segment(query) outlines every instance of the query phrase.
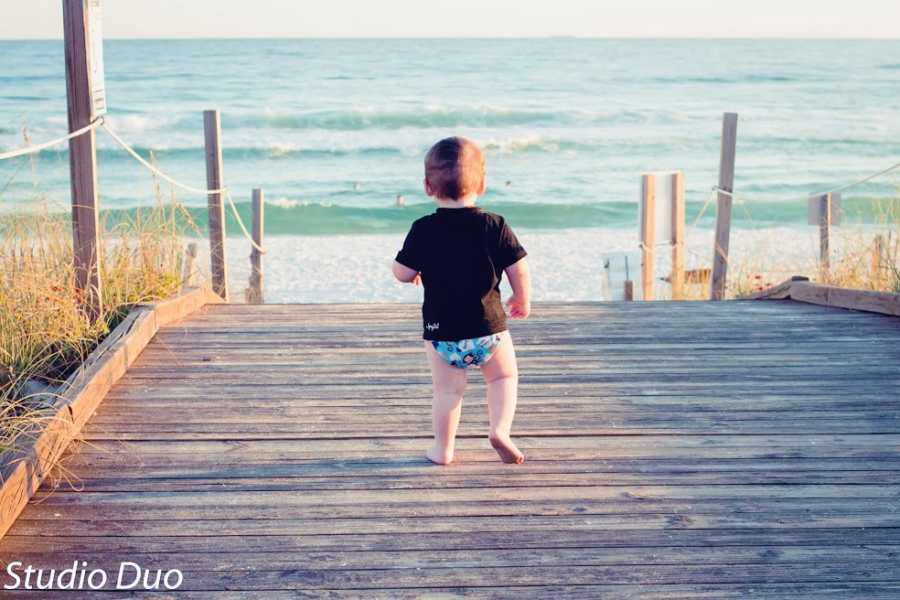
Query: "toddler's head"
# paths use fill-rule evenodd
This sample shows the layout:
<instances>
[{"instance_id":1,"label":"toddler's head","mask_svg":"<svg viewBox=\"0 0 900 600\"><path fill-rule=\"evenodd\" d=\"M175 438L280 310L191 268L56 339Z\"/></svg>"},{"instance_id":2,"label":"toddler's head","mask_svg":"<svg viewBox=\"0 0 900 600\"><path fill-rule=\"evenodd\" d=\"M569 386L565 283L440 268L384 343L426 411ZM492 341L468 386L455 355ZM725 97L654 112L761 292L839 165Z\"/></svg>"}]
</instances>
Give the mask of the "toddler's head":
<instances>
[{"instance_id":1,"label":"toddler's head","mask_svg":"<svg viewBox=\"0 0 900 600\"><path fill-rule=\"evenodd\" d=\"M451 137L438 142L428 152L425 159L425 188L428 195L440 200L459 201L474 196L481 196L485 190L485 161L482 151L474 142L462 137Z\"/></svg>"}]
</instances>

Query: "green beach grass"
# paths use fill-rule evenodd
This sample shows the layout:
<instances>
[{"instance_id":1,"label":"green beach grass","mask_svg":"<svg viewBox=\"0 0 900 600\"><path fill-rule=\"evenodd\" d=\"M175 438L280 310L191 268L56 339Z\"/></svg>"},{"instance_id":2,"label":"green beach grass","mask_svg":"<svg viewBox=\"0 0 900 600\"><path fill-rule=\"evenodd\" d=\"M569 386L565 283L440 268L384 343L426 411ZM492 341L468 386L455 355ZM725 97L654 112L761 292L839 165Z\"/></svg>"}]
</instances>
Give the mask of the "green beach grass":
<instances>
[{"instance_id":1,"label":"green beach grass","mask_svg":"<svg viewBox=\"0 0 900 600\"><path fill-rule=\"evenodd\" d=\"M71 220L67 216L42 208L33 212L3 215L0 219L0 453L9 449L24 432L36 430L33 426L51 417L48 410L54 395L64 381L123 318L134 304L168 298L178 292L182 283L184 254L182 209L175 199L167 203L159 199L156 206L137 212L133 219L109 219L101 213L101 229L103 305L100 317L92 322L80 308L74 278Z\"/></svg>"},{"instance_id":2,"label":"green beach grass","mask_svg":"<svg viewBox=\"0 0 900 600\"><path fill-rule=\"evenodd\" d=\"M735 267L730 275L729 298L742 298L777 284L794 275L802 275L817 283L837 287L900 294L900 197L875 202L845 206L847 224L830 229L834 249L829 268L825 270L817 259L811 259L806 264L770 259L778 254L771 246L776 240L767 240L764 247L751 252L749 256L735 257Z\"/></svg>"}]
</instances>

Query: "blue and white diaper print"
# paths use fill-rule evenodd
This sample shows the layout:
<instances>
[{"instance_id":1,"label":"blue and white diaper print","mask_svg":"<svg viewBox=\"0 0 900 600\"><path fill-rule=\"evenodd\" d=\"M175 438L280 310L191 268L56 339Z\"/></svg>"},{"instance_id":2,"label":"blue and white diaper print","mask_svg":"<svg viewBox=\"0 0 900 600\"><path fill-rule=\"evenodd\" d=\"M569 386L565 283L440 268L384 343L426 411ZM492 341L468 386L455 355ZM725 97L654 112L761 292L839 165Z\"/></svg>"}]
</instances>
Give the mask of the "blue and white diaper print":
<instances>
[{"instance_id":1,"label":"blue and white diaper print","mask_svg":"<svg viewBox=\"0 0 900 600\"><path fill-rule=\"evenodd\" d=\"M491 358L502 338L501 333L488 336L457 341L432 341L433 346L440 356L450 365L459 368L465 368L471 365L479 366L485 363Z\"/></svg>"}]
</instances>

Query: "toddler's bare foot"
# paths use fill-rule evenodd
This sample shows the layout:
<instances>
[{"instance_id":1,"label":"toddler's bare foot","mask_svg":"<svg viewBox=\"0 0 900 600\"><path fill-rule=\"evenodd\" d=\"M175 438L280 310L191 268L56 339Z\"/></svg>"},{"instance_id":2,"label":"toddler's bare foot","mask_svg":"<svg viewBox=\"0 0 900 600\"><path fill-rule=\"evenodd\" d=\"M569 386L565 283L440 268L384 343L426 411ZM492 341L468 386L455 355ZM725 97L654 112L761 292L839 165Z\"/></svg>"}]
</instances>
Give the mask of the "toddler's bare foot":
<instances>
[{"instance_id":1,"label":"toddler's bare foot","mask_svg":"<svg viewBox=\"0 0 900 600\"><path fill-rule=\"evenodd\" d=\"M439 448L435 445L434 445L426 451L426 458L433 463L439 465L449 465L453 460L453 452L448 450Z\"/></svg>"},{"instance_id":2,"label":"toddler's bare foot","mask_svg":"<svg viewBox=\"0 0 900 600\"><path fill-rule=\"evenodd\" d=\"M525 460L524 454L519 450L508 436L497 436L491 435L489 439L492 446L497 452L503 462L509 464L522 464Z\"/></svg>"}]
</instances>

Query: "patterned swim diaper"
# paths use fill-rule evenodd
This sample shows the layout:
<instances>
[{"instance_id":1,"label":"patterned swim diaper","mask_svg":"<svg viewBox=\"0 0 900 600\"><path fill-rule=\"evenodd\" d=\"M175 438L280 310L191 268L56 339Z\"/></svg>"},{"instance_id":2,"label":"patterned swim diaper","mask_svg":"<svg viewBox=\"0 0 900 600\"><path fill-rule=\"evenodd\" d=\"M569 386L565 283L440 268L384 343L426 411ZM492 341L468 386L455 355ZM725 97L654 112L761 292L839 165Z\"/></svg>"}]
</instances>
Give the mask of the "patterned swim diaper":
<instances>
[{"instance_id":1,"label":"patterned swim diaper","mask_svg":"<svg viewBox=\"0 0 900 600\"><path fill-rule=\"evenodd\" d=\"M432 341L432 345L440 356L451 366L463 369L471 365L478 366L485 364L493 355L503 338L502 333L488 336L457 341Z\"/></svg>"}]
</instances>

